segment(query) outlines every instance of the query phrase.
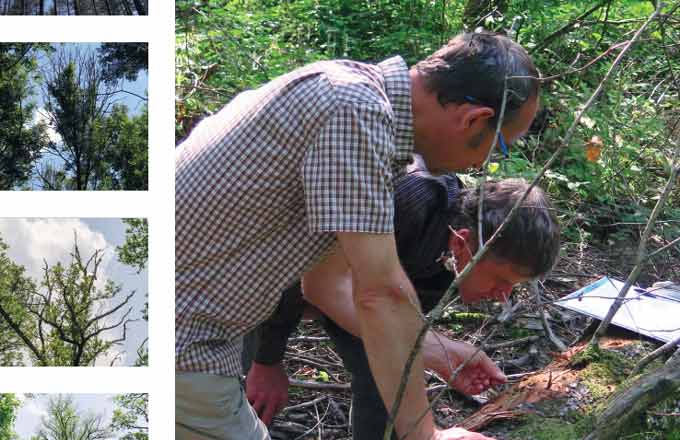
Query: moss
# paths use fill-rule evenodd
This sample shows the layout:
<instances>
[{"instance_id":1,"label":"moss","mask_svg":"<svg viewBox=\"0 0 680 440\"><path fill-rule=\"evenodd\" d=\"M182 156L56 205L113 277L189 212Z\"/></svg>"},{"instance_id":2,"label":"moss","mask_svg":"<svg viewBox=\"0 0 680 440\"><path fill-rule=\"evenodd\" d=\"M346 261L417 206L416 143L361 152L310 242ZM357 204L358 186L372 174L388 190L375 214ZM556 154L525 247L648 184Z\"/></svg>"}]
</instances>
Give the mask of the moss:
<instances>
[{"instance_id":1,"label":"moss","mask_svg":"<svg viewBox=\"0 0 680 440\"><path fill-rule=\"evenodd\" d=\"M608 350L587 348L584 352L580 353L579 359L572 359L572 364L583 366L583 370L580 376L583 383L589 391L590 395L596 404L601 403L616 391L620 384L628 379L628 375L634 365L634 361L619 353Z\"/></svg>"},{"instance_id":2,"label":"moss","mask_svg":"<svg viewBox=\"0 0 680 440\"><path fill-rule=\"evenodd\" d=\"M570 361L570 366L573 368L581 368L586 366L594 362L598 362L602 355L602 350L598 347L588 345L585 349L580 352L575 354Z\"/></svg>"},{"instance_id":3,"label":"moss","mask_svg":"<svg viewBox=\"0 0 680 440\"><path fill-rule=\"evenodd\" d=\"M529 415L524 417L522 425L511 434L511 439L521 440L571 440L581 438L586 434L591 431L594 423L593 418L589 416L580 416L571 422L566 421L563 419L542 417L537 415Z\"/></svg>"},{"instance_id":4,"label":"moss","mask_svg":"<svg viewBox=\"0 0 680 440\"><path fill-rule=\"evenodd\" d=\"M540 417L535 415L525 417L510 438L532 440L562 440L582 438L595 429L595 416L600 414L614 395L631 386L639 376L630 377L630 374L637 360L616 351L604 349L594 349L589 347L573 357L571 363L574 368L581 368L580 378L582 383L588 390L588 394L592 399L592 404L580 407L588 412L574 412L563 418ZM634 440L680 440L680 425L674 417L652 417L648 415L631 421L639 424L628 431L638 433L620 438ZM656 407L657 411L661 413L673 412L680 402L680 393L675 393L671 398Z\"/></svg>"}]
</instances>

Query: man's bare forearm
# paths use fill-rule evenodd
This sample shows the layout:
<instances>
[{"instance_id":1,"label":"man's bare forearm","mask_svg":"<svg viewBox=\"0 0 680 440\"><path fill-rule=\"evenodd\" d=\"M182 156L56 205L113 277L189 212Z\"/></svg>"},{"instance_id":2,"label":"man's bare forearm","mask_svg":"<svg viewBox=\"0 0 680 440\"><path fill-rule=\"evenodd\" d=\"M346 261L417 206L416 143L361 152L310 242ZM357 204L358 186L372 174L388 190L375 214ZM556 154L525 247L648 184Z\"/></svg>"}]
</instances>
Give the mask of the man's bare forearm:
<instances>
[{"instance_id":1,"label":"man's bare forearm","mask_svg":"<svg viewBox=\"0 0 680 440\"><path fill-rule=\"evenodd\" d=\"M419 307L414 288L400 265L393 236L357 233L337 233L343 254L351 271L351 287L362 340L366 350L372 373L388 412L395 401L405 367L422 324L418 315ZM398 434L403 436L410 431L409 439L429 439L436 432L432 415L429 410L422 372L423 366L421 357L417 356L410 372L399 412L396 417L395 424ZM425 413L423 420L416 425L417 419Z\"/></svg>"},{"instance_id":2,"label":"man's bare forearm","mask_svg":"<svg viewBox=\"0 0 680 440\"><path fill-rule=\"evenodd\" d=\"M305 298L325 315L346 331L357 337L361 338L362 333L359 323L359 318L357 314L357 307L354 302L352 291L351 275L348 270L348 276L346 280L336 283L331 287L314 291L305 292ZM455 368L461 361L460 357L452 357L447 360L449 353L442 345L442 337L429 330L423 342L423 363L426 368L437 369L450 366L448 360ZM342 256L334 255L327 257L330 259L343 258Z\"/></svg>"},{"instance_id":3,"label":"man's bare forearm","mask_svg":"<svg viewBox=\"0 0 680 440\"><path fill-rule=\"evenodd\" d=\"M412 301L408 297L408 293L397 287L400 292L390 291L358 292L355 296L356 308L363 340L373 375L387 409L389 412L396 400L404 369L422 324ZM414 429L418 416L427 412L428 403L424 387L422 358L419 354L413 363L399 412L395 421L396 432L401 435L412 432L408 439L425 439L430 437L434 431L434 423L432 415L428 413L416 429Z\"/></svg>"}]
</instances>

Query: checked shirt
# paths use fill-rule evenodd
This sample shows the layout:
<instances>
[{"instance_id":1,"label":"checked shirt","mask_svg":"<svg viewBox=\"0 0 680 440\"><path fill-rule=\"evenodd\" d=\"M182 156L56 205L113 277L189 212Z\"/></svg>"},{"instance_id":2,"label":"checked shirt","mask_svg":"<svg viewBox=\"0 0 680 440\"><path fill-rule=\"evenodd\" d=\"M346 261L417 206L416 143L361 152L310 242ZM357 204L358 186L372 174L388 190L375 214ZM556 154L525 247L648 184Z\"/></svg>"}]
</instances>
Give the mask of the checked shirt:
<instances>
[{"instance_id":1,"label":"checked shirt","mask_svg":"<svg viewBox=\"0 0 680 440\"><path fill-rule=\"evenodd\" d=\"M413 141L409 70L401 58L395 57L376 65L347 61L325 61L311 64L278 78L260 88L240 94L219 112L203 121L176 151L176 370L235 376L239 374L243 334L265 320L275 309L282 292L331 249L337 232L393 233L393 181L411 160Z\"/></svg>"}]
</instances>

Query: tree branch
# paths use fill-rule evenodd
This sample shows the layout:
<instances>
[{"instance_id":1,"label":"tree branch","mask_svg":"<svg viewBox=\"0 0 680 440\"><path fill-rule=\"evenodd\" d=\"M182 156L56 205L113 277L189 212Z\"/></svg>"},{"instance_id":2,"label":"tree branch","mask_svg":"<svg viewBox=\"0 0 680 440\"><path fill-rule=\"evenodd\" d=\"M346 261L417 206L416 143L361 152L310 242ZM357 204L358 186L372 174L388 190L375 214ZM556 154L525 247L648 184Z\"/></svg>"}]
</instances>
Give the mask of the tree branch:
<instances>
[{"instance_id":1,"label":"tree branch","mask_svg":"<svg viewBox=\"0 0 680 440\"><path fill-rule=\"evenodd\" d=\"M592 338L590 344L593 348L599 346L599 339L603 336L616 313L618 312L627 293L639 276L645 261L646 244L653 229L655 220L660 213L668 198L677 178L680 168L678 165L673 165L671 173L663 191L654 208L650 216L639 243L636 259L636 264L632 270L607 314L599 326Z\"/></svg>"},{"instance_id":2,"label":"tree branch","mask_svg":"<svg viewBox=\"0 0 680 440\"><path fill-rule=\"evenodd\" d=\"M405 386L416 355L419 350L425 335L431 326L433 318L441 316L443 305L448 303L457 291L460 284L467 276L474 266L478 263L508 224L524 201L562 151L568 146L579 122L585 113L593 104L604 88L605 84L610 78L624 57L650 23L656 18L660 11L660 4L654 12L627 43L624 48L614 61L596 89L577 114L559 146L536 176L521 198L517 200L500 226L493 234L484 246L481 246L471 260L455 279L435 308L431 311L417 338L406 365L394 404L390 412L390 417L387 422L384 439L389 440L393 427L393 421L398 413L398 409L405 390ZM496 139L498 138L498 126L497 128Z\"/></svg>"}]
</instances>

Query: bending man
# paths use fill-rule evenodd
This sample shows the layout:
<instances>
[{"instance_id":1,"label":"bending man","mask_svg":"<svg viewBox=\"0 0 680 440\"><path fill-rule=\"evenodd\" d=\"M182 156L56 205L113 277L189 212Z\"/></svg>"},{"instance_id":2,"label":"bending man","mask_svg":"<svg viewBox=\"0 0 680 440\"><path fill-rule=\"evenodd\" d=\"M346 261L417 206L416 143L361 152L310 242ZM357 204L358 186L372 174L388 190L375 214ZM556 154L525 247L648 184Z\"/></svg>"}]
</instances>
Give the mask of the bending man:
<instances>
[{"instance_id":1,"label":"bending man","mask_svg":"<svg viewBox=\"0 0 680 440\"><path fill-rule=\"evenodd\" d=\"M429 170L459 170L482 164L496 136L496 126L506 82L510 91L498 143L512 142L527 130L535 114L538 101L537 71L524 49L504 36L477 33L460 35L410 70L399 56L374 65L345 60L317 62L284 75L255 90L243 92L217 114L201 122L176 152L176 430L178 439L261 439L270 437L245 398L240 385L242 336L268 318L275 309L283 290L301 278L311 293L324 278L351 283L357 319L372 373L386 407L393 405L403 369L421 325L415 291L399 262L393 231L393 184L415 153L422 155ZM409 439L479 439L458 429L439 430L434 426L422 380L422 358L417 356L395 424L398 433L410 432Z\"/></svg>"},{"instance_id":2,"label":"bending man","mask_svg":"<svg viewBox=\"0 0 680 440\"><path fill-rule=\"evenodd\" d=\"M477 249L476 232L479 191L461 188L460 180L452 176L433 177L419 171L398 179L395 189L395 236L400 260L417 292L423 312L427 312L436 305L456 276L443 265L447 259L462 270ZM522 205L514 220L460 286L460 296L464 303L474 303L483 299L506 301L515 284L545 275L553 266L559 250L559 226L551 210L550 204L542 190L534 188ZM258 329L255 358L247 377L247 397L264 422L269 424L275 412L284 406L287 399L288 383L282 361L287 339L300 320L305 307L300 284L285 291L274 315ZM380 439L388 416L374 382L355 319L337 306L338 302L323 301L331 294L343 296L351 306L351 292L336 291L312 295L326 314L336 317L347 326L347 331L325 315L322 321L345 365L352 375L352 423L354 440ZM451 385L463 394L477 394L491 385L505 381L504 375L486 355L467 343L450 340L431 331L423 348L424 365L444 378L449 378L457 366L477 353L455 377ZM486 183L483 210L483 226L488 238L528 187L521 179Z\"/></svg>"}]
</instances>

